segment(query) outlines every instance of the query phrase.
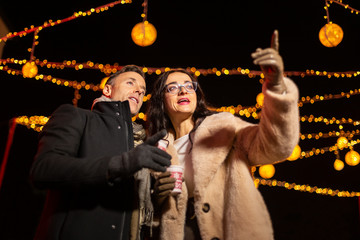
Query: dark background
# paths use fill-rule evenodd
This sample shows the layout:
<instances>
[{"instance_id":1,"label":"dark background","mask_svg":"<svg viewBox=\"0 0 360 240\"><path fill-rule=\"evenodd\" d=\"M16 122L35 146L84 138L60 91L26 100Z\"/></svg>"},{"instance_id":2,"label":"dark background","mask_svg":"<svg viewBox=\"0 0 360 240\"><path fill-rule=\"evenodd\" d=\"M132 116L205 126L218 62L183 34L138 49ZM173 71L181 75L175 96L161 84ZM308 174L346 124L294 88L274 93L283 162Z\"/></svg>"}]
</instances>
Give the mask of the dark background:
<instances>
[{"instance_id":1,"label":"dark background","mask_svg":"<svg viewBox=\"0 0 360 240\"><path fill-rule=\"evenodd\" d=\"M39 43L34 52L37 59L58 62L69 60L119 65L134 64L149 67L184 67L230 69L238 67L259 70L252 62L251 53L259 47L264 48L269 46L272 32L278 28L280 39L280 53L284 60L286 71L298 71L315 70L332 72L359 71L360 16L336 4L332 4L329 10L331 20L342 27L345 36L337 47L328 48L319 43L318 32L326 24L324 2L320 0L287 1L275 0L233 1L213 1L149 0L148 19L156 28L159 33L156 42L148 47L139 47L132 42L130 34L134 25L142 20L142 1L135 1L131 4L118 5L102 13L80 18L39 32ZM359 201L358 197L342 198L284 189L279 187L259 186L272 216L276 239L359 239ZM45 193L34 189L28 179L28 174L36 149L38 133L23 126L17 125L0 194L0 240L16 239L23 240L32 239L43 204ZM0 154L3 155L7 139L10 119L17 116L50 115L60 104L73 102L74 89L20 76L14 76L0 70L1 95L0 140ZM274 179L335 190L360 191L359 166L350 167L346 164L342 171L334 171L333 164L336 157L332 151L312 157L277 164ZM84 11L111 2L97 0L28 1L24 2L1 0L0 13L10 32L18 32L31 25L38 26L50 19L55 20L65 18L80 10ZM209 75L198 77L210 103L216 107L235 105L251 106L255 104L256 95L262 90L258 78L237 75L220 77ZM301 97L348 92L359 88L359 78L311 77L291 77L299 87ZM358 94L351 97L306 104L300 108L301 116L309 115L360 120ZM98 84L105 75L98 70L48 69L39 67L39 73L51 75L60 78ZM5 44L2 58L29 59L30 53L26 50L32 46L33 33L25 37L9 39ZM337 124L311 123L301 123L301 133L324 133L340 129ZM303 151L335 145L337 137L317 140L304 140L299 143ZM93 99L99 96L100 92L80 90L81 98L78 103L79 107L90 108ZM356 9L360 9L360 2L353 0L342 1ZM146 75L149 91L156 74ZM359 128L344 123L344 130L355 130ZM342 161L348 149L340 152ZM19 70L21 65L8 65ZM353 150L360 151L359 146L355 145ZM359 139L356 134L352 140Z\"/></svg>"}]
</instances>

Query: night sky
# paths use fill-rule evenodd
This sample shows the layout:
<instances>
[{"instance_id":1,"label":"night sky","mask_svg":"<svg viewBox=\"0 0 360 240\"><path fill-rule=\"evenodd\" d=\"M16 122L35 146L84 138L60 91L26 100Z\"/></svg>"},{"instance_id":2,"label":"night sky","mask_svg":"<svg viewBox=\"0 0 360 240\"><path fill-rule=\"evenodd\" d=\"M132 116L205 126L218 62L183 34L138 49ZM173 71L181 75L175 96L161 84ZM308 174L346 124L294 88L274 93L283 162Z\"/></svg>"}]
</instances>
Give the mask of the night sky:
<instances>
[{"instance_id":1,"label":"night sky","mask_svg":"<svg viewBox=\"0 0 360 240\"><path fill-rule=\"evenodd\" d=\"M142 48L133 43L130 34L134 25L142 20L142 1L134 1L130 4L117 5L107 11L78 19L42 30L39 34L39 43L35 48L34 55L37 59L58 62L75 60L80 63L91 61L95 63L117 65L135 64L140 66L158 68L194 67L198 69L231 69L240 68L259 71L259 67L252 63L251 53L257 49L269 47L272 33L277 28L279 32L280 52L283 58L286 71L304 72L308 70L332 72L360 71L359 61L360 51L360 15L333 2L329 8L330 20L342 27L345 36L337 47L327 48L320 43L318 35L321 28L327 23L323 0L286 1L274 0L234 1L211 1L149 0L148 11L148 21L156 27L158 35L155 44ZM359 197L345 198L291 190L279 187L259 186L272 216L276 240L301 239L359 239ZM0 240L16 239L23 240L32 239L43 204L45 193L34 189L28 179L29 169L36 151L38 133L19 124L16 128L0 193ZM49 116L59 105L72 102L75 93L73 88L15 75L0 70L2 112L0 116L0 155L4 155L9 127L9 120L15 117L39 115ZM311 157L303 158L293 162L288 161L275 165L276 171L274 179L285 182L349 191L360 192L359 165L353 167L346 165L342 171L336 171L332 165L336 157L333 151ZM88 10L111 2L102 0L65 0L53 2L41 1L1 1L0 13L10 32L18 32L33 25L38 26L47 21L67 18L75 12ZM256 104L255 98L262 88L258 77L251 78L240 75L225 75L217 76L212 74L198 78L209 102L213 107L231 106L252 106ZM359 90L359 77L291 76L299 88L300 97L328 96ZM329 118L360 120L359 104L360 96L356 94L349 97L304 104L300 109L300 115ZM98 84L106 75L98 70L50 69L39 67L39 73L73 81ZM32 47L33 33L23 37L16 37L6 41L1 59L29 59L30 54L27 50ZM338 137L300 140L299 144L303 151L334 146ZM301 134L338 131L339 125L333 124L301 122ZM100 96L100 92L80 90L79 107L90 108L94 98ZM343 3L360 10L360 1L343 0ZM343 123L344 131L356 131L360 127ZM149 91L156 74L147 74L147 83ZM7 64L10 68L21 69L21 65ZM348 149L339 152L342 161ZM354 144L354 150L360 152L360 147ZM351 140L360 139L356 133ZM251 122L256 120L243 117Z\"/></svg>"}]
</instances>

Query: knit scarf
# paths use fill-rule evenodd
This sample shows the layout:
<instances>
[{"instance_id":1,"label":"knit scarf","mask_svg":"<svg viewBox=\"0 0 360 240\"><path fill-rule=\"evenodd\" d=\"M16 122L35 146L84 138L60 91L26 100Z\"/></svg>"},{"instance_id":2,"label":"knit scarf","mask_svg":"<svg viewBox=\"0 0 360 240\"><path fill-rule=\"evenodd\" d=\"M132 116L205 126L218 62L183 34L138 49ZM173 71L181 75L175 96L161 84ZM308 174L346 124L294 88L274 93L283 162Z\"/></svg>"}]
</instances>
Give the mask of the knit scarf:
<instances>
[{"instance_id":1,"label":"knit scarf","mask_svg":"<svg viewBox=\"0 0 360 240\"><path fill-rule=\"evenodd\" d=\"M152 233L151 228L153 221L153 216L154 210L153 205L151 199L151 182L150 173L149 169L143 168L134 174L135 184L134 183L135 188L134 192L135 196L135 202L138 206L133 210L131 224L131 240L140 240L140 235L141 229L143 225L150 227L150 234ZM143 143L144 139L146 138L146 134L145 130L142 125L132 122L134 141L134 147L135 147ZM95 104L99 102L107 102L111 101L111 99L103 95L101 97L97 98L93 101L92 109Z\"/></svg>"},{"instance_id":2,"label":"knit scarf","mask_svg":"<svg viewBox=\"0 0 360 240\"><path fill-rule=\"evenodd\" d=\"M152 233L151 228L153 220L153 215L154 211L153 206L151 199L151 183L150 172L148 168L143 168L134 174L135 182L135 193L138 192L138 203L139 209L133 211L132 218L132 228L137 227L136 231L136 239L140 239L140 233L142 225L146 225L146 226L150 227L150 234ZM134 143L134 147L135 147L142 143L146 136L145 130L142 125L132 122L133 127ZM132 236L135 235L133 232ZM134 221L138 220L138 222ZM134 231L135 231L135 229L132 229Z\"/></svg>"}]
</instances>

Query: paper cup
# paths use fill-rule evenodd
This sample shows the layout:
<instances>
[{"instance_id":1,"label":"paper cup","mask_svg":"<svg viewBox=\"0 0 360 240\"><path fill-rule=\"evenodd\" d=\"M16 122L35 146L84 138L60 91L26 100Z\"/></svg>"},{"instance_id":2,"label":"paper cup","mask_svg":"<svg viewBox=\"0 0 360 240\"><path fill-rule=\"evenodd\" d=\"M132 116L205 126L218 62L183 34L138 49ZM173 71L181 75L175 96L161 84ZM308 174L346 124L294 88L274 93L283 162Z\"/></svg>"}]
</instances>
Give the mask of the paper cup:
<instances>
[{"instance_id":1,"label":"paper cup","mask_svg":"<svg viewBox=\"0 0 360 240\"><path fill-rule=\"evenodd\" d=\"M167 171L171 172L171 177L174 177L176 180L175 184L175 188L173 189L172 194L174 195L178 194L182 192L182 179L184 171L184 169L182 166L178 165L169 165L171 166L167 168Z\"/></svg>"},{"instance_id":2,"label":"paper cup","mask_svg":"<svg viewBox=\"0 0 360 240\"><path fill-rule=\"evenodd\" d=\"M163 150L166 151L168 145L168 141L161 139L160 141L159 139L157 146L158 148Z\"/></svg>"}]
</instances>

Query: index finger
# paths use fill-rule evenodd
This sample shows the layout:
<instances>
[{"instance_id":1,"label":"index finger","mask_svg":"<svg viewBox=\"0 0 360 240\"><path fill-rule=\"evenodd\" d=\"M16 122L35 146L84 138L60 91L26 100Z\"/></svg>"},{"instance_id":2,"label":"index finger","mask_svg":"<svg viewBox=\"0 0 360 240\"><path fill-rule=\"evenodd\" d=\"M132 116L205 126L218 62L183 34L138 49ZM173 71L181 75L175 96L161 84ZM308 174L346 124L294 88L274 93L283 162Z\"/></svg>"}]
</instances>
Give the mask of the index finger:
<instances>
[{"instance_id":1,"label":"index finger","mask_svg":"<svg viewBox=\"0 0 360 240\"><path fill-rule=\"evenodd\" d=\"M279 51L279 42L278 37L279 39L278 34L278 30L274 30L271 41L271 48L276 49L274 50Z\"/></svg>"}]
</instances>

